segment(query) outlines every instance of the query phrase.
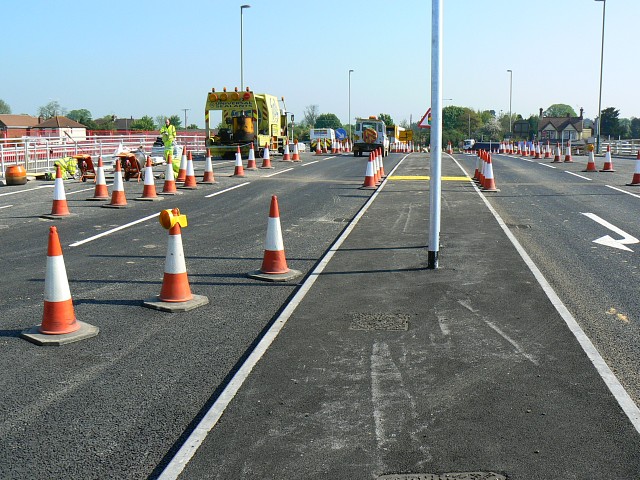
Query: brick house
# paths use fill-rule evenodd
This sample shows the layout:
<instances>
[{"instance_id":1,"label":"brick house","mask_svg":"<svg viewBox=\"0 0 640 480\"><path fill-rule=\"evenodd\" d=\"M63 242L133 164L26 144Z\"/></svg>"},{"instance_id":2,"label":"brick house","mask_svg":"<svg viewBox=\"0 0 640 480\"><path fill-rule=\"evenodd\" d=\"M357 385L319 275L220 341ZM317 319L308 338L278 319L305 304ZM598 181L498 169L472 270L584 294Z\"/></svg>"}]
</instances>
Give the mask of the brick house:
<instances>
[{"instance_id":1,"label":"brick house","mask_svg":"<svg viewBox=\"0 0 640 480\"><path fill-rule=\"evenodd\" d=\"M32 135L32 128L39 124L39 119L29 115L0 114L0 138L19 138Z\"/></svg>"},{"instance_id":2,"label":"brick house","mask_svg":"<svg viewBox=\"0 0 640 480\"><path fill-rule=\"evenodd\" d=\"M565 117L543 117L543 108L540 108L540 117L538 125L538 140L565 141L569 140L574 141L586 140L593 135L591 128L584 127L583 109L581 108L579 117L571 117L568 115Z\"/></svg>"},{"instance_id":3,"label":"brick house","mask_svg":"<svg viewBox=\"0 0 640 480\"><path fill-rule=\"evenodd\" d=\"M38 124L32 128L32 132L42 137L64 137L76 140L86 140L86 127L83 125L75 121L63 116L55 116Z\"/></svg>"}]
</instances>

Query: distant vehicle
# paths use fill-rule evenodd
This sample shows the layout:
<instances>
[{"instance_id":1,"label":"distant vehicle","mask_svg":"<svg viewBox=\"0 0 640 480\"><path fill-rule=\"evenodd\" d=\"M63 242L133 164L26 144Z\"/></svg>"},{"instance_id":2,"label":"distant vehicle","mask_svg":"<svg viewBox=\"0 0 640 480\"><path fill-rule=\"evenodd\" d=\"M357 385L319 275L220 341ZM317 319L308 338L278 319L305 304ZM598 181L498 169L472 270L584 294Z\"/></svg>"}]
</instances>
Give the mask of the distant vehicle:
<instances>
[{"instance_id":1,"label":"distant vehicle","mask_svg":"<svg viewBox=\"0 0 640 480\"><path fill-rule=\"evenodd\" d=\"M321 147L325 147L330 150L336 139L335 132L333 129L327 128L314 128L310 130L310 146L311 150L316 150L318 141L320 141Z\"/></svg>"},{"instance_id":2,"label":"distant vehicle","mask_svg":"<svg viewBox=\"0 0 640 480\"><path fill-rule=\"evenodd\" d=\"M362 156L363 152L370 152L380 148L383 157L388 156L390 143L387 134L385 123L373 115L366 119L361 118L357 118L355 132L353 136L354 140L352 149L354 156Z\"/></svg>"},{"instance_id":3,"label":"distant vehicle","mask_svg":"<svg viewBox=\"0 0 640 480\"><path fill-rule=\"evenodd\" d=\"M463 150L468 150L473 149L473 148L475 144L476 143L474 139L465 139L463 143Z\"/></svg>"},{"instance_id":4,"label":"distant vehicle","mask_svg":"<svg viewBox=\"0 0 640 480\"><path fill-rule=\"evenodd\" d=\"M298 142L298 152L301 153L306 152L307 150L307 148L305 144L301 142ZM294 143L290 142L289 145L289 149L292 154L294 150Z\"/></svg>"}]
</instances>

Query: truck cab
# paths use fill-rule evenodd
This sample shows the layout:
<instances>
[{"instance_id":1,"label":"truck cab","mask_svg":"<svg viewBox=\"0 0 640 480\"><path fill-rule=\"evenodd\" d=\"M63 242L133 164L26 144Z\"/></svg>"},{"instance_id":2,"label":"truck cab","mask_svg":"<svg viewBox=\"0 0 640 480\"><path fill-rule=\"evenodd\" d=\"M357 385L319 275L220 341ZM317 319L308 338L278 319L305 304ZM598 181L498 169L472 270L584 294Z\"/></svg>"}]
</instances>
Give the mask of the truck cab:
<instances>
[{"instance_id":1,"label":"truck cab","mask_svg":"<svg viewBox=\"0 0 640 480\"><path fill-rule=\"evenodd\" d=\"M370 152L380 148L383 156L388 156L389 152L389 140L385 123L373 115L366 119L357 118L353 142L353 150L354 156L362 156L363 152Z\"/></svg>"}]
</instances>

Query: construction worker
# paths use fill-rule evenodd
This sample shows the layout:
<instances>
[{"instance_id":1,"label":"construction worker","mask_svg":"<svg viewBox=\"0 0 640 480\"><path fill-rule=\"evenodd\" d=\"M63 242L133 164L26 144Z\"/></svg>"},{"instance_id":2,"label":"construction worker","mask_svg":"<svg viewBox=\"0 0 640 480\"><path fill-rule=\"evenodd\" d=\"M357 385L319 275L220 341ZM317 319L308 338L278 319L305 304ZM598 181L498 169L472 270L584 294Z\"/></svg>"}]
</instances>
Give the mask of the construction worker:
<instances>
[{"instance_id":1,"label":"construction worker","mask_svg":"<svg viewBox=\"0 0 640 480\"><path fill-rule=\"evenodd\" d=\"M165 125L160 130L160 132L165 149L164 148L164 153L165 161L168 161L168 155L171 154L173 155L174 146L174 142L176 137L176 131L175 126L172 125L169 118L165 118ZM173 158L174 168L175 171L175 163L177 159ZM180 159L178 159L178 169L179 167L179 163Z\"/></svg>"}]
</instances>

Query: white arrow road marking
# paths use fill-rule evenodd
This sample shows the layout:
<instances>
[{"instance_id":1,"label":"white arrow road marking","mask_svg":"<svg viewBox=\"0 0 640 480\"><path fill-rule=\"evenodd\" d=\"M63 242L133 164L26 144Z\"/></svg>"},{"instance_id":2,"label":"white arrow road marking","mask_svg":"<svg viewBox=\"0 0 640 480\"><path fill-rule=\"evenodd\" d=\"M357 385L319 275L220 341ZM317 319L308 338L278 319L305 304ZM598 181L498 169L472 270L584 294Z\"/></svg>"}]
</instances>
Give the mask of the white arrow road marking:
<instances>
[{"instance_id":1,"label":"white arrow road marking","mask_svg":"<svg viewBox=\"0 0 640 480\"><path fill-rule=\"evenodd\" d=\"M617 240L608 235L606 235L595 240L592 242L615 248L632 252L634 251L624 245L640 243L640 240L634 237L613 225L593 213L581 213L584 215L621 236L624 238Z\"/></svg>"}]
</instances>

